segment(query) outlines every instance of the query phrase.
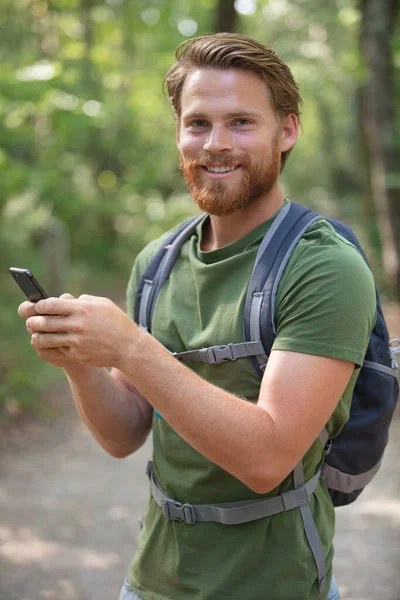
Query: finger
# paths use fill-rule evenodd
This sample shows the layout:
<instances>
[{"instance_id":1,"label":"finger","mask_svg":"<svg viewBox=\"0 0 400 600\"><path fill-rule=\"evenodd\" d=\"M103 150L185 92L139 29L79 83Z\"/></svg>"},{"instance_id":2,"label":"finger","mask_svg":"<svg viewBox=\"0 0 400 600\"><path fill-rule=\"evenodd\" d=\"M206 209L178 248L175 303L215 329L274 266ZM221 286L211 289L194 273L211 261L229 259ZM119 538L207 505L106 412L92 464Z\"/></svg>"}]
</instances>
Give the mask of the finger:
<instances>
[{"instance_id":1,"label":"finger","mask_svg":"<svg viewBox=\"0 0 400 600\"><path fill-rule=\"evenodd\" d=\"M84 294L79 296L78 300L80 300L88 302L92 302L97 301L103 299L101 298L96 296Z\"/></svg>"},{"instance_id":2,"label":"finger","mask_svg":"<svg viewBox=\"0 0 400 600\"><path fill-rule=\"evenodd\" d=\"M25 319L38 314L36 311L36 304L28 301L24 301L18 308L18 315Z\"/></svg>"},{"instance_id":3,"label":"finger","mask_svg":"<svg viewBox=\"0 0 400 600\"><path fill-rule=\"evenodd\" d=\"M26 322L26 326L29 333L44 333L67 332L73 333L78 331L78 327L73 323L69 317L50 316L39 316L29 317Z\"/></svg>"},{"instance_id":4,"label":"finger","mask_svg":"<svg viewBox=\"0 0 400 600\"><path fill-rule=\"evenodd\" d=\"M63 357L70 357L72 349L66 346L62 346L58 348L58 349L60 353Z\"/></svg>"},{"instance_id":5,"label":"finger","mask_svg":"<svg viewBox=\"0 0 400 600\"><path fill-rule=\"evenodd\" d=\"M58 357L59 358L64 357L64 355L60 350L59 348L48 348L46 349L37 349L37 352L40 357L45 360Z\"/></svg>"},{"instance_id":6,"label":"finger","mask_svg":"<svg viewBox=\"0 0 400 600\"><path fill-rule=\"evenodd\" d=\"M73 345L71 340L71 336L67 334L57 333L34 333L31 337L31 346L38 350L43 349L58 348L62 346L68 346Z\"/></svg>"},{"instance_id":7,"label":"finger","mask_svg":"<svg viewBox=\"0 0 400 600\"><path fill-rule=\"evenodd\" d=\"M92 303L109 304L113 304L113 303L110 299L106 297L94 296L84 294L80 296L79 296L78 300L82 300L83 302Z\"/></svg>"},{"instance_id":8,"label":"finger","mask_svg":"<svg viewBox=\"0 0 400 600\"><path fill-rule=\"evenodd\" d=\"M88 363L81 359L78 359L74 351L74 348L63 346L64 347L59 347L58 350L60 351L60 355L65 359L69 359L73 361L77 364L83 365L87 365Z\"/></svg>"},{"instance_id":9,"label":"finger","mask_svg":"<svg viewBox=\"0 0 400 600\"><path fill-rule=\"evenodd\" d=\"M48 298L40 301L36 303L36 310L38 314L66 316L75 313L79 310L78 305L75 299L55 298Z\"/></svg>"},{"instance_id":10,"label":"finger","mask_svg":"<svg viewBox=\"0 0 400 600\"><path fill-rule=\"evenodd\" d=\"M65 293L60 296L61 299L77 299L74 296L68 293Z\"/></svg>"},{"instance_id":11,"label":"finger","mask_svg":"<svg viewBox=\"0 0 400 600\"><path fill-rule=\"evenodd\" d=\"M41 357L40 358L48 362L53 363L56 361L61 361L66 358L65 354L61 352L59 348L52 348L50 349L36 349L37 354Z\"/></svg>"}]
</instances>

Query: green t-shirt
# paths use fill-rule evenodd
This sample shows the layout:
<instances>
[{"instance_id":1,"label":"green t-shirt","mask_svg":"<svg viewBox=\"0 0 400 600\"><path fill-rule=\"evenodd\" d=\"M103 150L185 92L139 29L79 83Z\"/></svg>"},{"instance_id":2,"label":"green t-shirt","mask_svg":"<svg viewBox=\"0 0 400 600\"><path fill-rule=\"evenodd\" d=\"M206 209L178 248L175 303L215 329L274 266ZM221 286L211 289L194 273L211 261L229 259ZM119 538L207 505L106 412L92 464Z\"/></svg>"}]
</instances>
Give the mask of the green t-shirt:
<instances>
[{"instance_id":1,"label":"green t-shirt","mask_svg":"<svg viewBox=\"0 0 400 600\"><path fill-rule=\"evenodd\" d=\"M191 525L166 519L150 494L136 553L129 571L128 580L133 589L146 600L319 600L316 566L305 535L300 509L296 509L248 523L232 526L207 522ZM372 275L358 251L338 234L328 222L321 220L314 224L299 242L283 274L277 295L275 318L277 333L273 348L347 360L361 365L375 320L375 290ZM211 252L200 251L202 224L184 245L171 273L157 298L151 332L168 350L180 352L216 345L243 342L243 309L247 286L259 245L274 219L275 215L235 243ZM153 414L153 457L155 472L161 486L170 497L180 502L214 504L271 497L294 488L291 474L277 488L264 495L257 494L236 478L196 451L158 413ZM250 402L257 403L260 381L249 358L217 365L194 363L187 365L208 381ZM324 549L328 579L322 597L328 592L332 568L335 513L325 483L320 480L310 505ZM166 234L146 247L139 255L133 268L127 291L128 314L132 316L136 288L144 269L169 234ZM327 426L329 433L333 436L338 434L348 418L352 392L358 373L357 367ZM317 439L303 459L306 481L317 471L322 455L321 443ZM286 373L290 377L290 361Z\"/></svg>"}]
</instances>

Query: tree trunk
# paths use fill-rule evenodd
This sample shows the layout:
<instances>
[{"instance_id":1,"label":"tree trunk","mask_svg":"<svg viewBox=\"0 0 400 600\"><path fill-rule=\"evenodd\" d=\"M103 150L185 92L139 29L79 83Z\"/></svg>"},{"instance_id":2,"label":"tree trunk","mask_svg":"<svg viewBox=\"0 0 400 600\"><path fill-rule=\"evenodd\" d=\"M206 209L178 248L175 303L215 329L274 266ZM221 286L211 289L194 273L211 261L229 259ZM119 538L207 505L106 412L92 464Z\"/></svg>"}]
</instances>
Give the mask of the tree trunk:
<instances>
[{"instance_id":1,"label":"tree trunk","mask_svg":"<svg viewBox=\"0 0 400 600\"><path fill-rule=\"evenodd\" d=\"M214 29L216 33L221 32L236 32L237 24L237 13L234 6L234 0L219 0L216 9L216 14L215 25Z\"/></svg>"},{"instance_id":2,"label":"tree trunk","mask_svg":"<svg viewBox=\"0 0 400 600\"><path fill-rule=\"evenodd\" d=\"M63 222L53 216L41 231L40 241L43 258L43 262L46 267L45 288L50 295L58 296L65 292L69 265L69 243L67 230Z\"/></svg>"},{"instance_id":3,"label":"tree trunk","mask_svg":"<svg viewBox=\"0 0 400 600\"><path fill-rule=\"evenodd\" d=\"M93 7L93 0L81 0L80 5L82 22L84 30L84 55L82 61L82 82L85 89L93 90L93 66L91 56L91 52L93 44L93 24L91 18L91 10Z\"/></svg>"},{"instance_id":4,"label":"tree trunk","mask_svg":"<svg viewBox=\"0 0 400 600\"><path fill-rule=\"evenodd\" d=\"M363 86L356 89L357 123L357 147L359 158L362 204L368 239L371 251L368 257L373 270L374 270L378 285L383 284L384 274L381 268L377 269L382 263L382 242L377 220L377 214L371 182L372 178L371 169L371 160L364 116L363 104L365 91Z\"/></svg>"},{"instance_id":5,"label":"tree trunk","mask_svg":"<svg viewBox=\"0 0 400 600\"><path fill-rule=\"evenodd\" d=\"M377 217L382 243L384 268L387 279L395 293L398 300L400 300L400 153L396 147L395 128L395 94L393 76L393 62L391 45L398 6L397 0L362 0L361 5L362 15L361 38L361 48L369 75L364 89L363 106L363 113L371 165L371 185L376 206Z\"/></svg>"},{"instance_id":6,"label":"tree trunk","mask_svg":"<svg viewBox=\"0 0 400 600\"><path fill-rule=\"evenodd\" d=\"M360 182L360 177L356 176L340 159L340 155L337 149L338 147L337 134L333 117L332 112L324 96L321 94L315 98L317 112L321 125L321 150L322 154L325 158L325 168L327 176L327 184L329 193L333 198L338 211L337 218L343 218L340 213L343 213L343 198L348 194L359 194L361 185Z\"/></svg>"}]
</instances>

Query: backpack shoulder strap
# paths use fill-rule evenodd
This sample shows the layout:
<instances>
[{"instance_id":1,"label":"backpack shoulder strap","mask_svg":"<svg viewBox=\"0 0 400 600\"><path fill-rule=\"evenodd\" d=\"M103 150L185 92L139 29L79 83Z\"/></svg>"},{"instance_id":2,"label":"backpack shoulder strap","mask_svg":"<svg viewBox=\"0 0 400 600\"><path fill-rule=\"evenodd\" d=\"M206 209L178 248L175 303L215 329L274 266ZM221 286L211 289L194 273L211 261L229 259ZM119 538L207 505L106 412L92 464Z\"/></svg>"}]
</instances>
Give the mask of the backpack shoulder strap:
<instances>
[{"instance_id":1,"label":"backpack shoulder strap","mask_svg":"<svg viewBox=\"0 0 400 600\"><path fill-rule=\"evenodd\" d=\"M167 279L185 241L190 238L197 226L204 217L204 212L202 214L187 220L180 225L171 235L150 261L141 277L137 290L134 306L134 320L140 327L146 331L151 332L151 325L154 309L156 299L162 286Z\"/></svg>"},{"instance_id":2,"label":"backpack shoulder strap","mask_svg":"<svg viewBox=\"0 0 400 600\"><path fill-rule=\"evenodd\" d=\"M276 294L281 277L295 247L300 239L313 223L322 218L319 214L297 203L290 202L280 212L260 245L250 281L245 302L244 317L244 336L246 341L261 340L265 354L251 357L253 364L258 375L261 380L276 334L274 318ZM303 505L299 507L307 539L311 549L317 569L319 589L323 588L326 579L324 550L309 505ZM293 472L295 490L301 489L304 484L304 468L301 460ZM324 429L319 436L324 449L329 437L328 432Z\"/></svg>"},{"instance_id":3,"label":"backpack shoulder strap","mask_svg":"<svg viewBox=\"0 0 400 600\"><path fill-rule=\"evenodd\" d=\"M246 295L244 314L244 337L247 342L261 341L264 348L264 355L258 355L251 358L258 376L262 378L276 333L274 322L275 302L277 289L284 270L297 243L311 225L316 221L322 218L319 214L295 202L290 202L285 205L276 218L260 245Z\"/></svg>"}]
</instances>

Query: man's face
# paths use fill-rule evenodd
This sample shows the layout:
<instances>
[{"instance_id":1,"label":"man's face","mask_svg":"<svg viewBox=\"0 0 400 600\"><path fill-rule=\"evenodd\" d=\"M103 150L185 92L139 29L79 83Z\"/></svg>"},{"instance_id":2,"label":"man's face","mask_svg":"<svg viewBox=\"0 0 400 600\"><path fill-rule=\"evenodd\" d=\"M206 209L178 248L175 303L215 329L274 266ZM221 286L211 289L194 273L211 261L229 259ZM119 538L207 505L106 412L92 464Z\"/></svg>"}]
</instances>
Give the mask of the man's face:
<instances>
[{"instance_id":1,"label":"man's face","mask_svg":"<svg viewBox=\"0 0 400 600\"><path fill-rule=\"evenodd\" d=\"M177 143L180 154L180 167L194 199L201 209L213 215L227 215L244 208L267 195L275 187L280 171L280 153L287 149L282 128L271 105L267 89L263 80L253 73L231 69L227 70L202 68L192 71L187 77L182 91L180 116L177 132Z\"/></svg>"}]
</instances>

